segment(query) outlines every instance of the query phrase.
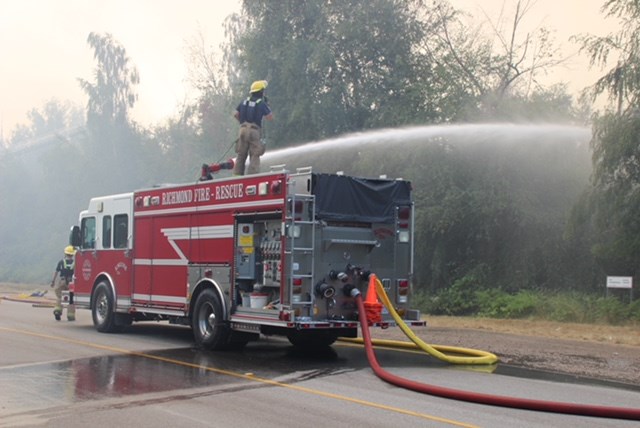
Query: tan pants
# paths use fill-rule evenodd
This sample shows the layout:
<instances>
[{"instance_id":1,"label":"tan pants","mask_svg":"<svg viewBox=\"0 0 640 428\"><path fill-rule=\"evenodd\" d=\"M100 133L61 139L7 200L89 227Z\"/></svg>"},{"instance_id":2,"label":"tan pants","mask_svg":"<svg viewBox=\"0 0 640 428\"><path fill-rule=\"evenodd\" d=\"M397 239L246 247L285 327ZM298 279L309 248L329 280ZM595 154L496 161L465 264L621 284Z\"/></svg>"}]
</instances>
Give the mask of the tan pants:
<instances>
[{"instance_id":1,"label":"tan pants","mask_svg":"<svg viewBox=\"0 0 640 428\"><path fill-rule=\"evenodd\" d=\"M63 311L62 302L62 292L68 290L69 290L69 284L66 278L60 276L57 280L54 290L56 297L56 303L54 309L54 315L61 316ZM71 321L75 319L75 305L70 302L67 306L67 319Z\"/></svg>"},{"instance_id":2,"label":"tan pants","mask_svg":"<svg viewBox=\"0 0 640 428\"><path fill-rule=\"evenodd\" d=\"M236 151L237 155L235 166L233 171L234 175L244 175L245 171L245 165L247 156L250 156L250 162L247 173L250 174L254 174L259 173L260 167L260 156L264 154L265 150L265 146L260 139L261 136L259 127L245 122L240 127L239 138L236 144Z\"/></svg>"}]
</instances>

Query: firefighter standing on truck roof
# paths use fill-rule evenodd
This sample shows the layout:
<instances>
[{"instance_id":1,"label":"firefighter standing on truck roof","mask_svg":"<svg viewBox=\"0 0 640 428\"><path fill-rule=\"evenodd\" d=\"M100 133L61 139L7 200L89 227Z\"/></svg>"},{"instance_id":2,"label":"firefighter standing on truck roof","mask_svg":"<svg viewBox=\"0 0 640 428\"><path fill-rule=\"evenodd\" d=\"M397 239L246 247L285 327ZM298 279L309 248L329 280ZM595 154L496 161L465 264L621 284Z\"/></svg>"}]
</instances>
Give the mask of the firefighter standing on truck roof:
<instances>
[{"instance_id":1,"label":"firefighter standing on truck roof","mask_svg":"<svg viewBox=\"0 0 640 428\"><path fill-rule=\"evenodd\" d=\"M56 302L53 313L56 320L60 321L63 312L62 303L62 290L69 290L69 285L73 277L75 260L75 250L73 246L70 245L64 248L64 258L58 262L51 283L51 287L55 286ZM67 307L67 317L68 321L75 321L75 306L73 303L73 299L70 295L69 303ZM56 282L56 277L58 281Z\"/></svg>"},{"instance_id":2,"label":"firefighter standing on truck roof","mask_svg":"<svg viewBox=\"0 0 640 428\"><path fill-rule=\"evenodd\" d=\"M268 83L266 80L254 81L250 88L250 96L239 104L233 116L240 122L239 137L236 144L236 149L237 157L233 173L236 175L244 175L245 171L245 162L248 155L250 156L250 162L248 170L248 174L255 174L259 172L260 164L260 157L265 151L265 144L261 139L261 130L263 117L268 120L273 120L273 115L270 108L267 103L267 99L264 93Z\"/></svg>"}]
</instances>

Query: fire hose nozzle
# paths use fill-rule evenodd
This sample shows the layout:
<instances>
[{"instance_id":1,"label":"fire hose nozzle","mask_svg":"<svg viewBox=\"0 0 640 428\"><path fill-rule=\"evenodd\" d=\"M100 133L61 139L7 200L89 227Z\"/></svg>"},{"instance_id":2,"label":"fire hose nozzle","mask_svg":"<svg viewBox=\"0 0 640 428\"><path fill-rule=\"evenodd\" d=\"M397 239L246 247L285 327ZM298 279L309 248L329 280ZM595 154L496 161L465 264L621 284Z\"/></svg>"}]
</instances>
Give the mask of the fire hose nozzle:
<instances>
[{"instance_id":1,"label":"fire hose nozzle","mask_svg":"<svg viewBox=\"0 0 640 428\"><path fill-rule=\"evenodd\" d=\"M213 174L218 172L221 170L229 170L234 168L235 163L234 159L231 158L224 162L212 164L203 164L201 170L201 176L200 181L210 180L213 179Z\"/></svg>"},{"instance_id":2,"label":"fire hose nozzle","mask_svg":"<svg viewBox=\"0 0 640 428\"><path fill-rule=\"evenodd\" d=\"M334 270L331 270L328 275L330 280L339 280L343 282L347 282L348 276L345 272L338 272Z\"/></svg>"},{"instance_id":3,"label":"fire hose nozzle","mask_svg":"<svg viewBox=\"0 0 640 428\"><path fill-rule=\"evenodd\" d=\"M360 290L352 284L347 284L343 287L343 291L346 296L355 297L356 297L361 294Z\"/></svg>"},{"instance_id":4,"label":"fire hose nozzle","mask_svg":"<svg viewBox=\"0 0 640 428\"><path fill-rule=\"evenodd\" d=\"M332 298L335 294L335 287L331 286L324 282L318 282L320 283L316 284L315 289L316 294L324 298Z\"/></svg>"}]
</instances>

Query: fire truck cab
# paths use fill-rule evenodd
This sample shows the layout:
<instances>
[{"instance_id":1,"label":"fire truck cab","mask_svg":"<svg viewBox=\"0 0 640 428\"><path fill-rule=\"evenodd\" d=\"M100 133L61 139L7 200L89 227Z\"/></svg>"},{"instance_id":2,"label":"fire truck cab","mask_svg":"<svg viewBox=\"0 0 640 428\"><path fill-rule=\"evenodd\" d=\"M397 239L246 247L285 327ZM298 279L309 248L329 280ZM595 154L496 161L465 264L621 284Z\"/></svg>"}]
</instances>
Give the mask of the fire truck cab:
<instances>
[{"instance_id":1,"label":"fire truck cab","mask_svg":"<svg viewBox=\"0 0 640 428\"><path fill-rule=\"evenodd\" d=\"M72 227L71 244L77 247L75 280L72 286L77 307L91 310L94 325L99 332L116 332L135 321L160 320L192 326L196 343L203 348L220 349L242 345L263 335L284 335L297 346L327 346L341 336L356 337L358 325L357 305L350 292L355 288L366 293L370 272L377 275L397 310L409 324L423 325L419 311L409 309L413 262L413 206L410 183L406 181L315 173L309 168L302 168L293 173L283 170L253 175L204 180L193 184L164 186L91 199L87 210L80 213L79 225ZM384 310L382 322L376 324L384 327L394 323Z\"/></svg>"}]
</instances>

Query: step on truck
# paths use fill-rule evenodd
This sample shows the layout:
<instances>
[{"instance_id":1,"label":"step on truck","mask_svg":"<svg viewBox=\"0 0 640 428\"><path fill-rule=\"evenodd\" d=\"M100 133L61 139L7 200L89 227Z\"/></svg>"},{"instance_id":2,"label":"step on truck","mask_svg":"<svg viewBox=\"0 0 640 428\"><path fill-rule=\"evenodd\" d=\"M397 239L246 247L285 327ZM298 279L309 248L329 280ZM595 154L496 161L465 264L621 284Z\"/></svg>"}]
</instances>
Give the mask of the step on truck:
<instances>
[{"instance_id":1,"label":"step on truck","mask_svg":"<svg viewBox=\"0 0 640 428\"><path fill-rule=\"evenodd\" d=\"M363 178L312 172L311 168L302 168L293 173L283 169L260 174L211 179L209 172L194 184L168 185L91 199L87 210L81 212L78 225L72 227L70 241L77 248L75 277L72 286L76 307L91 310L94 326L100 332L118 332L135 321L166 321L191 327L198 346L208 349L240 347L264 335L285 335L293 345L305 347L330 345L339 337L358 337L358 305L351 292L355 288L365 294L372 271L379 278L397 311L409 325L424 325L419 312L409 308L412 284L414 211L410 182L401 179ZM385 328L394 322L384 309L381 321L372 324Z\"/></svg>"}]
</instances>

